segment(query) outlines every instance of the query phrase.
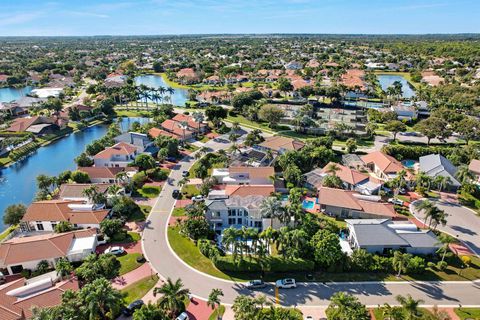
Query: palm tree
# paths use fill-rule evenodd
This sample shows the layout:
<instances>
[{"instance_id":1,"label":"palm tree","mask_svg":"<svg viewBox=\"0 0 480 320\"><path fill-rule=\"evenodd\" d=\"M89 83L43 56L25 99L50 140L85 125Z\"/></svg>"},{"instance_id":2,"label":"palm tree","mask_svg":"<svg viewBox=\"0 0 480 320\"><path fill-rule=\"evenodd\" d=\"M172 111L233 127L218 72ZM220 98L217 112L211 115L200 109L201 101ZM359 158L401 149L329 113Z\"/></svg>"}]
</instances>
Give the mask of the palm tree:
<instances>
[{"instance_id":1,"label":"palm tree","mask_svg":"<svg viewBox=\"0 0 480 320\"><path fill-rule=\"evenodd\" d=\"M192 116L194 119L198 124L198 129L197 134L201 133L200 132L200 126L203 122L205 119L205 115L201 112L194 112L193 111Z\"/></svg>"},{"instance_id":2,"label":"palm tree","mask_svg":"<svg viewBox=\"0 0 480 320\"><path fill-rule=\"evenodd\" d=\"M260 206L260 212L263 218L270 218L271 224L270 226L272 226L273 219L276 218L281 215L281 212L283 209L281 202L276 198L274 197L266 197L262 202Z\"/></svg>"},{"instance_id":3,"label":"palm tree","mask_svg":"<svg viewBox=\"0 0 480 320\"><path fill-rule=\"evenodd\" d=\"M186 185L190 180L188 177L183 177L182 179L178 181L177 185L180 187L182 187Z\"/></svg>"},{"instance_id":4,"label":"palm tree","mask_svg":"<svg viewBox=\"0 0 480 320\"><path fill-rule=\"evenodd\" d=\"M207 306L211 307L212 309L213 310L219 307L221 304L220 296L222 296L224 295L222 290L220 289L212 289L208 297ZM220 316L217 311L217 319L221 318L220 317Z\"/></svg>"},{"instance_id":5,"label":"palm tree","mask_svg":"<svg viewBox=\"0 0 480 320\"><path fill-rule=\"evenodd\" d=\"M73 268L69 261L65 258L62 257L58 259L55 264L55 269L57 272L57 273L62 279L68 275L73 271Z\"/></svg>"},{"instance_id":6,"label":"palm tree","mask_svg":"<svg viewBox=\"0 0 480 320\"><path fill-rule=\"evenodd\" d=\"M411 256L410 254L403 254L403 253L399 251L395 251L394 253L393 262L392 260L394 270L398 272L397 277L400 277L401 273L407 270L406 269L406 268Z\"/></svg>"},{"instance_id":7,"label":"palm tree","mask_svg":"<svg viewBox=\"0 0 480 320\"><path fill-rule=\"evenodd\" d=\"M182 143L182 144L185 143L186 139L186 131L188 128L188 122L186 121L180 121L178 124L179 128L182 129L183 136Z\"/></svg>"},{"instance_id":8,"label":"palm tree","mask_svg":"<svg viewBox=\"0 0 480 320\"><path fill-rule=\"evenodd\" d=\"M425 301L421 300L415 300L409 293L406 297L399 295L396 296L396 300L401 304L403 309L405 312L407 317L405 319L407 320L411 320L418 319L422 316L421 315L419 311L419 305Z\"/></svg>"},{"instance_id":9,"label":"palm tree","mask_svg":"<svg viewBox=\"0 0 480 320\"><path fill-rule=\"evenodd\" d=\"M451 178L448 176L443 176L439 175L435 177L434 181L438 188L439 192L441 192L451 184L452 182Z\"/></svg>"},{"instance_id":10,"label":"palm tree","mask_svg":"<svg viewBox=\"0 0 480 320\"><path fill-rule=\"evenodd\" d=\"M398 307L393 307L391 306L387 303L386 302L382 308L382 314L384 318L384 319L395 320L403 320L404 316L402 308Z\"/></svg>"},{"instance_id":11,"label":"palm tree","mask_svg":"<svg viewBox=\"0 0 480 320\"><path fill-rule=\"evenodd\" d=\"M334 176L336 176L337 171L341 170L339 169L341 168L337 165L339 164L334 163L330 163L327 167L327 168L326 172Z\"/></svg>"},{"instance_id":12,"label":"palm tree","mask_svg":"<svg viewBox=\"0 0 480 320\"><path fill-rule=\"evenodd\" d=\"M144 305L141 308L136 310L133 315L133 320L167 320L168 318L164 311L159 308L156 304L149 303Z\"/></svg>"},{"instance_id":13,"label":"palm tree","mask_svg":"<svg viewBox=\"0 0 480 320\"><path fill-rule=\"evenodd\" d=\"M90 185L90 186L86 188L82 191L82 195L86 196L87 197L89 202L95 204L98 199L99 191L98 187L95 185Z\"/></svg>"},{"instance_id":14,"label":"palm tree","mask_svg":"<svg viewBox=\"0 0 480 320\"><path fill-rule=\"evenodd\" d=\"M166 282L160 287L154 288L153 293L155 297L158 293L164 295L159 299L158 304L160 308L164 310L172 316L175 316L184 306L184 301L188 298L190 291L184 288L181 279L177 279L174 283L169 277Z\"/></svg>"},{"instance_id":15,"label":"palm tree","mask_svg":"<svg viewBox=\"0 0 480 320\"><path fill-rule=\"evenodd\" d=\"M113 289L109 281L104 278L99 278L85 285L79 292L79 299L84 302L84 306L87 311L89 319L110 319L116 314L123 303L122 304L123 294L117 290Z\"/></svg>"},{"instance_id":16,"label":"palm tree","mask_svg":"<svg viewBox=\"0 0 480 320\"><path fill-rule=\"evenodd\" d=\"M463 165L459 167L457 172L456 174L456 178L463 184L465 184L471 182L474 178L473 174L472 173L469 169L467 165Z\"/></svg>"},{"instance_id":17,"label":"palm tree","mask_svg":"<svg viewBox=\"0 0 480 320\"><path fill-rule=\"evenodd\" d=\"M447 234L442 233L438 238L439 239L439 243L437 243L442 245L442 247L438 250L442 252L442 257L441 262L443 263L450 244L455 243L456 241L456 239L451 236Z\"/></svg>"},{"instance_id":18,"label":"palm tree","mask_svg":"<svg viewBox=\"0 0 480 320\"><path fill-rule=\"evenodd\" d=\"M114 184L110 186L109 186L107 190L107 193L110 195L114 196L118 194L122 189L119 185L115 184Z\"/></svg>"},{"instance_id":19,"label":"palm tree","mask_svg":"<svg viewBox=\"0 0 480 320\"><path fill-rule=\"evenodd\" d=\"M237 256L237 247L236 243L237 241L237 230L233 227L229 227L223 231L222 238L222 243L223 245L226 249L231 251L233 256L233 260L235 261Z\"/></svg>"},{"instance_id":20,"label":"palm tree","mask_svg":"<svg viewBox=\"0 0 480 320\"><path fill-rule=\"evenodd\" d=\"M427 220L431 217L431 213L434 209L435 207L433 203L431 201L427 200L424 200L422 201L416 205L416 208L419 210L423 210L425 215L424 222L425 226L427 224Z\"/></svg>"}]
</instances>

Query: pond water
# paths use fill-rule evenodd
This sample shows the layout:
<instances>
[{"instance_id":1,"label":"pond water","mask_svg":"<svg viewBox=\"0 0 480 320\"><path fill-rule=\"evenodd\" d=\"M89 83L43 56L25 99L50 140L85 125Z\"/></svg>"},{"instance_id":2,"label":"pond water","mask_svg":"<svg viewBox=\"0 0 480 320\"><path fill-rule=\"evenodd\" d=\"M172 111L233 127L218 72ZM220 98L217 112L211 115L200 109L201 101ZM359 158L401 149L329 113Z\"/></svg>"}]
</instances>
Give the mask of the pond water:
<instances>
[{"instance_id":1,"label":"pond water","mask_svg":"<svg viewBox=\"0 0 480 320\"><path fill-rule=\"evenodd\" d=\"M162 76L154 75L144 75L135 78L135 82L138 86L142 84L153 88L157 88L161 87L166 88L171 88L165 81ZM185 103L188 99L188 90L179 88L174 88L174 92L171 96L169 93L165 93L165 96L170 96L171 100L171 104L178 106L185 106ZM153 101L150 98L149 101Z\"/></svg>"},{"instance_id":2,"label":"pond water","mask_svg":"<svg viewBox=\"0 0 480 320\"><path fill-rule=\"evenodd\" d=\"M66 170L76 170L76 165L74 160L85 148L91 142L102 137L106 134L108 125L97 125L76 133L71 134L48 145L40 148L31 155L23 160L17 162L6 168L0 169L0 217L3 216L5 208L12 204L22 203L26 205L30 204L34 197L37 191L36 184L36 177L41 174L55 176ZM143 123L149 120L145 118L122 118L120 124L123 131L128 130L130 125L135 121ZM0 219L0 231L4 229L3 219Z\"/></svg>"},{"instance_id":3,"label":"pond water","mask_svg":"<svg viewBox=\"0 0 480 320\"><path fill-rule=\"evenodd\" d=\"M29 93L34 89L32 86L25 86L27 87L19 88L0 88L0 102L10 102L18 99L25 96Z\"/></svg>"},{"instance_id":4,"label":"pond water","mask_svg":"<svg viewBox=\"0 0 480 320\"><path fill-rule=\"evenodd\" d=\"M415 96L415 92L408 82L404 77L400 75L379 74L378 73L377 78L383 90L386 91L388 87L392 86L395 81L399 81L402 85L402 87L403 97L408 99L414 96Z\"/></svg>"}]
</instances>

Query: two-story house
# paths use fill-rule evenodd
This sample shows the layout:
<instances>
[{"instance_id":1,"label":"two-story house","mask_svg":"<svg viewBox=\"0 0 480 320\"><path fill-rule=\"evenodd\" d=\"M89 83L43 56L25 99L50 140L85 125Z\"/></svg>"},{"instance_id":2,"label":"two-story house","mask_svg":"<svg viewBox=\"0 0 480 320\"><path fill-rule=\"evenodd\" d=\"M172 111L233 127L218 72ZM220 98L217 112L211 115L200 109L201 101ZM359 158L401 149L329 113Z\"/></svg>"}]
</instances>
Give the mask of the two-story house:
<instances>
[{"instance_id":1,"label":"two-story house","mask_svg":"<svg viewBox=\"0 0 480 320\"><path fill-rule=\"evenodd\" d=\"M90 182L95 183L107 183L111 184L116 183L125 183L129 182L132 177L138 172L138 168L134 167L80 167L76 170L86 173L90 178ZM121 180L120 177L124 177Z\"/></svg>"},{"instance_id":2,"label":"two-story house","mask_svg":"<svg viewBox=\"0 0 480 320\"><path fill-rule=\"evenodd\" d=\"M123 142L119 142L113 146L109 147L102 151L96 154L93 158L95 167L127 167L130 163L134 161L139 152L137 147L128 143Z\"/></svg>"},{"instance_id":3,"label":"two-story house","mask_svg":"<svg viewBox=\"0 0 480 320\"><path fill-rule=\"evenodd\" d=\"M135 132L126 132L112 139L117 143L124 142L137 147L137 151L140 153L147 153L153 155L158 152L158 148L154 145L154 141L147 136L149 135Z\"/></svg>"},{"instance_id":4,"label":"two-story house","mask_svg":"<svg viewBox=\"0 0 480 320\"><path fill-rule=\"evenodd\" d=\"M385 154L380 151L375 151L361 157L362 160L370 171L379 179L385 181L389 181L393 179L397 176L399 172L406 169L400 162L391 156ZM407 171L407 179L412 178L411 174Z\"/></svg>"},{"instance_id":5,"label":"two-story house","mask_svg":"<svg viewBox=\"0 0 480 320\"><path fill-rule=\"evenodd\" d=\"M223 168L213 169L212 176L216 179L219 184L238 185L273 185L272 177L275 175L274 168L272 167L231 167L227 168Z\"/></svg>"}]
</instances>

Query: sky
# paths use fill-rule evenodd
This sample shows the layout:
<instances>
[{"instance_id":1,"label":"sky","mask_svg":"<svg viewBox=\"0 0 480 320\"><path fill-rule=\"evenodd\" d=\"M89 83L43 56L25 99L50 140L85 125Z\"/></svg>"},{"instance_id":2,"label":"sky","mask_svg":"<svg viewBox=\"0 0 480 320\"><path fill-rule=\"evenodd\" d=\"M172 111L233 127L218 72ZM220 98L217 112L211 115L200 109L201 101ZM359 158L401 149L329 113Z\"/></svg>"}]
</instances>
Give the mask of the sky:
<instances>
[{"instance_id":1,"label":"sky","mask_svg":"<svg viewBox=\"0 0 480 320\"><path fill-rule=\"evenodd\" d=\"M377 34L471 33L480 33L480 0L217 0L60 0L54 1L32 0L0 0L0 36L68 36L97 35L163 35L167 34L272 33Z\"/></svg>"}]
</instances>

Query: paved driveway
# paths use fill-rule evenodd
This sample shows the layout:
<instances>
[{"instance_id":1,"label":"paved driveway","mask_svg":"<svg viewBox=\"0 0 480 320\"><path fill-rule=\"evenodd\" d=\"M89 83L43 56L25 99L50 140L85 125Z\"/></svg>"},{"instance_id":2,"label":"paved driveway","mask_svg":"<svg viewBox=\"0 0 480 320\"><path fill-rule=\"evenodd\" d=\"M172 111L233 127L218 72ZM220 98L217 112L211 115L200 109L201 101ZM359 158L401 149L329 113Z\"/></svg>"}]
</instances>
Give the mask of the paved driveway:
<instances>
[{"instance_id":1,"label":"paved driveway","mask_svg":"<svg viewBox=\"0 0 480 320\"><path fill-rule=\"evenodd\" d=\"M443 210L448 214L446 226L438 226L437 228L452 235L463 241L473 252L480 256L480 217L476 216L472 211L456 203L443 200L436 200L435 203L439 209ZM422 212L415 212L415 214L420 220L424 221L424 216Z\"/></svg>"},{"instance_id":2,"label":"paved driveway","mask_svg":"<svg viewBox=\"0 0 480 320\"><path fill-rule=\"evenodd\" d=\"M467 282L395 282L391 283L377 282L335 283L299 283L297 289L281 290L279 298L282 305L289 306L328 306L331 295L339 291L346 291L356 296L366 305L375 306L386 302L396 305L395 295L411 294L414 298L424 300L426 305L471 305L479 305L480 287L477 283ZM244 284L218 279L201 273L191 268L178 258L171 250L168 243L166 234L170 213L174 206L175 201L171 195L181 177L182 171L190 168L195 161L192 155L182 159L172 171L169 178L171 183L166 184L150 214L142 237L143 249L148 260L159 275L165 278L169 277L173 279L181 278L186 288L190 289L194 296L206 299L213 288L219 288L223 290L222 302L226 304L232 304L234 299L240 294L252 296L260 292L245 289ZM274 294L273 285L261 291L269 299L274 300ZM207 146L213 149L221 148L228 149L228 144L218 145L208 142Z\"/></svg>"}]
</instances>

